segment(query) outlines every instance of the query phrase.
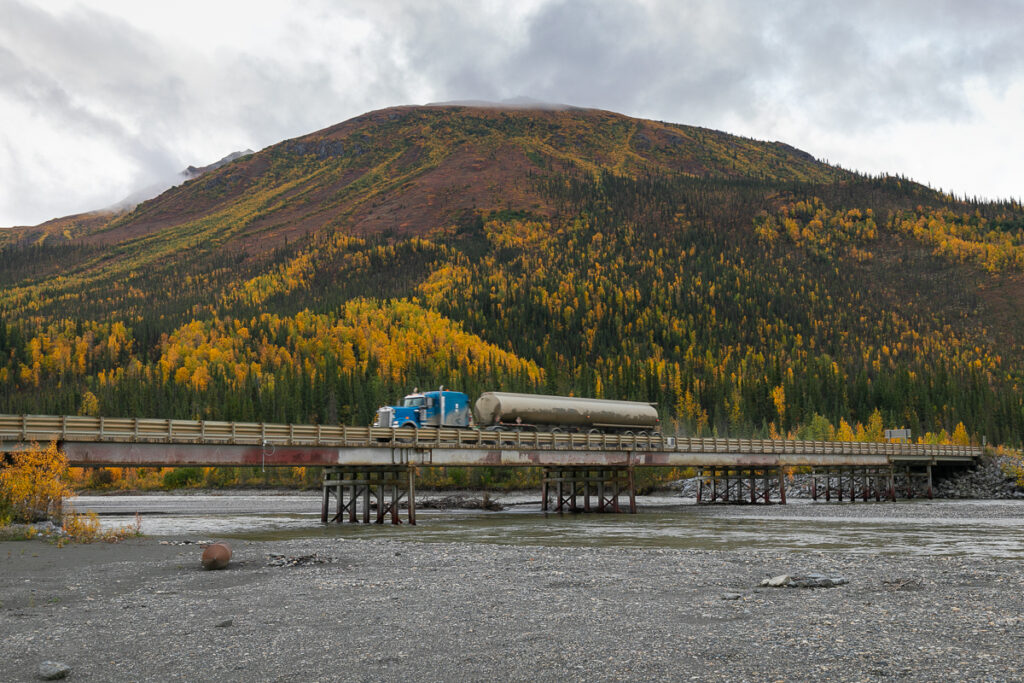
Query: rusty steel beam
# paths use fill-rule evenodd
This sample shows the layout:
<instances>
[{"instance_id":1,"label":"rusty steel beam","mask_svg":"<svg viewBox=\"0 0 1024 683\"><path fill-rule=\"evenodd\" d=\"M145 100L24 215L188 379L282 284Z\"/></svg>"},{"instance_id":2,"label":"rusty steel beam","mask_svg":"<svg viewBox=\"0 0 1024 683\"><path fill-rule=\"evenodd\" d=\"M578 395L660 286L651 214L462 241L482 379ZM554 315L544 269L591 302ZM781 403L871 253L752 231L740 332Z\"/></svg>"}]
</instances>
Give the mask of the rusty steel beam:
<instances>
[{"instance_id":1,"label":"rusty steel beam","mask_svg":"<svg viewBox=\"0 0 1024 683\"><path fill-rule=\"evenodd\" d=\"M180 466L314 466L338 464L338 448L282 446L268 447L245 445L218 445L155 443L67 442L63 442L60 446L72 466L118 466L141 467Z\"/></svg>"},{"instance_id":2,"label":"rusty steel beam","mask_svg":"<svg viewBox=\"0 0 1024 683\"><path fill-rule=\"evenodd\" d=\"M795 466L821 466L841 464L851 466L888 466L890 457L885 455L745 454L726 451L722 452L614 451L555 450L473 449L436 447L420 449L406 449L424 457L413 455L417 464L442 466L640 466L681 467L726 466L745 469L764 469Z\"/></svg>"}]
</instances>

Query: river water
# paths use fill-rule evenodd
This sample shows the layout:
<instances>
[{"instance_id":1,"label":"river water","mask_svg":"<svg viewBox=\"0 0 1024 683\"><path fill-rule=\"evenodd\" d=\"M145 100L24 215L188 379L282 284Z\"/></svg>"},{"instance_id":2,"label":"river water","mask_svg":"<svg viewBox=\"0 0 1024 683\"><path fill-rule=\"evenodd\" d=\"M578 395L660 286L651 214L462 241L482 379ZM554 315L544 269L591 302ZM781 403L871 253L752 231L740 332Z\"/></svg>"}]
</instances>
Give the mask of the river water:
<instances>
[{"instance_id":1,"label":"river water","mask_svg":"<svg viewBox=\"0 0 1024 683\"><path fill-rule=\"evenodd\" d=\"M417 510L417 526L320 524L320 494L231 494L84 496L73 499L72 506L79 511L96 511L106 528L126 524L137 511L142 521L142 532L148 536L205 539L380 538L434 542L462 542L585 547L614 546L685 549L751 549L790 552L810 550L868 554L962 556L1024 558L1024 501L903 501L896 503L827 503L793 500L787 505L747 506L698 505L691 499L668 497L638 497L639 514L547 514L540 512L539 495L529 493L494 496L508 508L502 512Z\"/></svg>"}]
</instances>

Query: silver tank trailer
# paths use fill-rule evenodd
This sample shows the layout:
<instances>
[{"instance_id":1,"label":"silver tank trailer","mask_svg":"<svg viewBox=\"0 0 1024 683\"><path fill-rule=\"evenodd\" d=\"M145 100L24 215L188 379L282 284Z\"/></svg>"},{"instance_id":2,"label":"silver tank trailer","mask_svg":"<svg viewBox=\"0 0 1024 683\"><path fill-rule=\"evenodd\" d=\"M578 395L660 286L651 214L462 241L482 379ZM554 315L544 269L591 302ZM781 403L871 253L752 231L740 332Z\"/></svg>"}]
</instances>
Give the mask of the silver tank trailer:
<instances>
[{"instance_id":1,"label":"silver tank trailer","mask_svg":"<svg viewBox=\"0 0 1024 683\"><path fill-rule=\"evenodd\" d=\"M651 403L599 399L497 392L487 392L480 395L474 406L478 424L485 427L520 422L524 424L607 429L654 429L659 421L657 410Z\"/></svg>"}]
</instances>

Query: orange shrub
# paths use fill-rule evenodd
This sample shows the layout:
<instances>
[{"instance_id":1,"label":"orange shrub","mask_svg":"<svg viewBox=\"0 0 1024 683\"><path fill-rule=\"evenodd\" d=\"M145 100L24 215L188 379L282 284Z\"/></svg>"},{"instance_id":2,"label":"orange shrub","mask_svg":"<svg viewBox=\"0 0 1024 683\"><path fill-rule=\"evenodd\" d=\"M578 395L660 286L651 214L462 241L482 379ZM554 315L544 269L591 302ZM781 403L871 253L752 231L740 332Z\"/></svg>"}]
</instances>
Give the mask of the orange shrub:
<instances>
[{"instance_id":1,"label":"orange shrub","mask_svg":"<svg viewBox=\"0 0 1024 683\"><path fill-rule=\"evenodd\" d=\"M54 441L44 450L35 445L30 449L13 454L11 464L0 471L0 514L5 509L10 520L30 522L52 517L60 519L63 499L74 495L68 483L68 466L66 457L57 447Z\"/></svg>"}]
</instances>

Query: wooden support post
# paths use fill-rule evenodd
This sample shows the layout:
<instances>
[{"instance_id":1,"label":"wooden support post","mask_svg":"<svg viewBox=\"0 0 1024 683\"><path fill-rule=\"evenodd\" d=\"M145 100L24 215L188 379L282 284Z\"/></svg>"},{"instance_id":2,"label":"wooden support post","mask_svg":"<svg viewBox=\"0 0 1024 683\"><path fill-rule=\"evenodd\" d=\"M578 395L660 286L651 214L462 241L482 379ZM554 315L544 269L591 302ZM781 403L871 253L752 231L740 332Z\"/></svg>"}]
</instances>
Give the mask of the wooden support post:
<instances>
[{"instance_id":1,"label":"wooden support post","mask_svg":"<svg viewBox=\"0 0 1024 683\"><path fill-rule=\"evenodd\" d=\"M372 496L371 485L369 478L369 473L364 473L365 478L365 482L363 490L363 496L364 500L362 520L364 524L370 523L371 496Z\"/></svg>"},{"instance_id":2,"label":"wooden support post","mask_svg":"<svg viewBox=\"0 0 1024 683\"><path fill-rule=\"evenodd\" d=\"M330 490L325 484L322 487L322 495L321 523L326 524L328 521L329 510ZM323 472L323 478L324 482L327 482L329 468L325 468Z\"/></svg>"},{"instance_id":3,"label":"wooden support post","mask_svg":"<svg viewBox=\"0 0 1024 683\"><path fill-rule=\"evenodd\" d=\"M927 497L932 500L933 497L933 485L932 470L932 466L930 463L926 466L927 472Z\"/></svg>"},{"instance_id":4,"label":"wooden support post","mask_svg":"<svg viewBox=\"0 0 1024 683\"><path fill-rule=\"evenodd\" d=\"M415 488L416 468L411 465L407 466L408 480L408 521L410 525L416 525L415 496Z\"/></svg>"},{"instance_id":5,"label":"wooden support post","mask_svg":"<svg viewBox=\"0 0 1024 683\"><path fill-rule=\"evenodd\" d=\"M399 513L400 494L399 493L398 481L399 471L386 472L386 476L391 477L391 499L390 503L391 519L393 525L397 525L401 524Z\"/></svg>"},{"instance_id":6,"label":"wooden support post","mask_svg":"<svg viewBox=\"0 0 1024 683\"><path fill-rule=\"evenodd\" d=\"M629 513L634 514L637 512L635 496L635 484L634 469L632 463L632 454L630 454L628 470L629 502Z\"/></svg>"},{"instance_id":7,"label":"wooden support post","mask_svg":"<svg viewBox=\"0 0 1024 683\"><path fill-rule=\"evenodd\" d=\"M341 472L336 470L334 473L337 482L335 492L335 496L337 500L337 511L336 520L338 523L342 522L342 517L344 501L344 488L343 488Z\"/></svg>"},{"instance_id":8,"label":"wooden support post","mask_svg":"<svg viewBox=\"0 0 1024 683\"><path fill-rule=\"evenodd\" d=\"M780 466L779 469L780 500L780 503L784 505L786 504L785 484L785 472L784 468Z\"/></svg>"},{"instance_id":9,"label":"wooden support post","mask_svg":"<svg viewBox=\"0 0 1024 683\"><path fill-rule=\"evenodd\" d=\"M560 513L563 512L564 492L564 472L560 470L557 470L557 477L556 488L557 498L556 511Z\"/></svg>"},{"instance_id":10,"label":"wooden support post","mask_svg":"<svg viewBox=\"0 0 1024 683\"><path fill-rule=\"evenodd\" d=\"M377 475L374 479L374 485L376 501L376 509L375 524L383 524L385 503L384 505L384 487L382 482L383 480L378 473L374 473Z\"/></svg>"},{"instance_id":11,"label":"wooden support post","mask_svg":"<svg viewBox=\"0 0 1024 683\"><path fill-rule=\"evenodd\" d=\"M359 496L363 489L357 482L359 478L353 471L347 474L348 481L350 482L348 487L349 491L348 518L350 523L357 523L357 504Z\"/></svg>"}]
</instances>

